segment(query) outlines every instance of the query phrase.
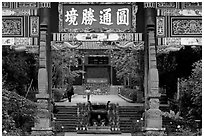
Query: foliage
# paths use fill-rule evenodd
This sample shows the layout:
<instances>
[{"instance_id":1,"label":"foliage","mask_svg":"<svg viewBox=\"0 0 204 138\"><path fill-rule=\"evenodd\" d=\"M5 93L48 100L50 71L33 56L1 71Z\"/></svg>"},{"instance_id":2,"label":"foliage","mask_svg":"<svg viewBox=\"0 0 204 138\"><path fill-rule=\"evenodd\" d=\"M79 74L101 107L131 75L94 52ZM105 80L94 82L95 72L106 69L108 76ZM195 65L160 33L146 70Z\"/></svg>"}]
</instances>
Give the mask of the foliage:
<instances>
[{"instance_id":1,"label":"foliage","mask_svg":"<svg viewBox=\"0 0 204 138\"><path fill-rule=\"evenodd\" d=\"M177 131L169 134L168 136L201 136L202 134L201 130L200 130L197 132L192 132L192 130L188 128L179 128L181 129L177 129Z\"/></svg>"},{"instance_id":2,"label":"foliage","mask_svg":"<svg viewBox=\"0 0 204 138\"><path fill-rule=\"evenodd\" d=\"M64 91L63 90L57 89L52 89L52 92L54 97L54 101L57 102L61 101L62 97L63 99Z\"/></svg>"},{"instance_id":3,"label":"foliage","mask_svg":"<svg viewBox=\"0 0 204 138\"><path fill-rule=\"evenodd\" d=\"M175 71L178 64L176 61L176 54L178 53L174 52L171 52L167 53L163 53L157 56L157 63L158 63L157 65L159 73L162 74Z\"/></svg>"},{"instance_id":4,"label":"foliage","mask_svg":"<svg viewBox=\"0 0 204 138\"><path fill-rule=\"evenodd\" d=\"M2 50L2 73L3 81L5 81L4 86L5 87L9 90L12 91L12 90L16 90L16 92L22 96L25 96L30 83L33 78L33 83L32 87L36 87L37 89L37 83L38 63L36 59L37 56L33 54L30 54L25 52L21 52L19 53L12 50L7 47L3 47Z\"/></svg>"},{"instance_id":5,"label":"foliage","mask_svg":"<svg viewBox=\"0 0 204 138\"><path fill-rule=\"evenodd\" d=\"M117 79L118 78L125 78L129 77L131 81L130 84L132 87L138 85L136 86L142 87L144 70L143 67L144 67L144 63L143 59L144 53L133 48L123 48L125 49L120 49L116 51L110 51L112 56L111 61L112 59L112 65L116 70Z\"/></svg>"},{"instance_id":6,"label":"foliage","mask_svg":"<svg viewBox=\"0 0 204 138\"><path fill-rule=\"evenodd\" d=\"M202 47L197 46L193 48L189 47L185 47L178 51L174 51L167 53L158 54L157 57L157 66L159 73L159 78L160 82L159 84L162 88L166 89L167 97L171 99L173 99L175 94L177 90L177 78L186 78L191 75L192 65L195 62L201 59L202 55Z\"/></svg>"},{"instance_id":7,"label":"foliage","mask_svg":"<svg viewBox=\"0 0 204 138\"><path fill-rule=\"evenodd\" d=\"M71 70L71 67L78 67L79 63L80 58L81 60L81 56L76 50L66 49L62 49L64 50L53 51L52 56L52 78L53 86L54 88L58 88L64 86L65 83L69 83L69 84L73 83L75 77L78 77L80 73L83 73L83 71L79 70Z\"/></svg>"},{"instance_id":8,"label":"foliage","mask_svg":"<svg viewBox=\"0 0 204 138\"><path fill-rule=\"evenodd\" d=\"M174 120L178 120L183 119L180 115L180 112L175 113L174 111L170 110L170 112L163 112L162 116L163 115L165 117L166 117L170 118Z\"/></svg>"},{"instance_id":9,"label":"foliage","mask_svg":"<svg viewBox=\"0 0 204 138\"><path fill-rule=\"evenodd\" d=\"M137 100L137 92L136 94L137 90L135 89L125 88L121 88L120 93L121 95L133 101L134 102L138 101Z\"/></svg>"},{"instance_id":10,"label":"foliage","mask_svg":"<svg viewBox=\"0 0 204 138\"><path fill-rule=\"evenodd\" d=\"M186 121L183 119L181 119L169 118L169 124L165 126L167 135L170 136L196 136L201 135L201 130L197 129L198 130L192 129L192 128L191 124L190 124ZM193 124L194 126L196 125L194 124Z\"/></svg>"},{"instance_id":11,"label":"foliage","mask_svg":"<svg viewBox=\"0 0 204 138\"><path fill-rule=\"evenodd\" d=\"M193 64L194 70L193 68L192 73L190 77L186 79L182 79L180 83L180 91L181 95L180 102L181 102L180 109L182 113L182 116L188 120L189 122L195 120L202 120L202 60L199 61Z\"/></svg>"},{"instance_id":12,"label":"foliage","mask_svg":"<svg viewBox=\"0 0 204 138\"><path fill-rule=\"evenodd\" d=\"M2 91L2 129L3 135L28 135L28 132L32 131L31 130L31 128L36 118L37 107L36 104L29 100L21 96L14 92L6 91L8 90L4 89Z\"/></svg>"},{"instance_id":13,"label":"foliage","mask_svg":"<svg viewBox=\"0 0 204 138\"><path fill-rule=\"evenodd\" d=\"M163 116L170 119L169 121L170 123L171 124L167 125L168 135L187 135L185 136L192 135L190 136L197 135L201 135L201 131L197 129L203 126L199 126L199 124L194 120L202 120L202 60L199 61L194 63L191 75L187 78L183 78L180 83L180 97L181 97L178 102L173 101L174 105L173 110L177 110L178 111L175 115L175 112L173 111L163 113Z\"/></svg>"}]
</instances>

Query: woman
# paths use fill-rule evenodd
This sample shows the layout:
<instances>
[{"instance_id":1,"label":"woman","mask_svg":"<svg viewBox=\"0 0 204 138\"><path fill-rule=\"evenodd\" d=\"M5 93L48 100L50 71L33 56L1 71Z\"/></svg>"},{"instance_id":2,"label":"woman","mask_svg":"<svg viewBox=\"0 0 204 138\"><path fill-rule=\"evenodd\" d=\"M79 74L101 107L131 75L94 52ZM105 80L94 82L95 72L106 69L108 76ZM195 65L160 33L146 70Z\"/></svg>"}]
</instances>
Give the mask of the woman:
<instances>
[{"instance_id":1,"label":"woman","mask_svg":"<svg viewBox=\"0 0 204 138\"><path fill-rule=\"evenodd\" d=\"M87 94L87 103L90 99L90 96L91 92L89 87L86 87L85 93Z\"/></svg>"},{"instance_id":2,"label":"woman","mask_svg":"<svg viewBox=\"0 0 204 138\"><path fill-rule=\"evenodd\" d=\"M67 89L67 93L68 101L71 102L72 95L74 95L74 90L73 86L68 87L70 86L68 85Z\"/></svg>"}]
</instances>

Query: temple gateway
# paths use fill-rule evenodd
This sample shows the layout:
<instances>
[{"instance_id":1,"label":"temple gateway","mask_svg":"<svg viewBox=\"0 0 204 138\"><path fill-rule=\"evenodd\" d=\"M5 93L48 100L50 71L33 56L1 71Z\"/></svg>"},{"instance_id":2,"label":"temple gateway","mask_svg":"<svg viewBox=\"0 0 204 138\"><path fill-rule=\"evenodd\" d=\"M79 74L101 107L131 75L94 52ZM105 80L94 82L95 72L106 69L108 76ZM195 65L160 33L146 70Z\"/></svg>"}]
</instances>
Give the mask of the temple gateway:
<instances>
[{"instance_id":1,"label":"temple gateway","mask_svg":"<svg viewBox=\"0 0 204 138\"><path fill-rule=\"evenodd\" d=\"M32 135L51 135L55 132L76 132L80 134L100 134L109 133L113 134L130 133L138 128L143 133L158 133L162 134L165 130L165 120L162 120L162 111L168 110L168 106L167 101L160 100L167 98L165 94L160 92L159 73L157 67L157 54L172 51L177 51L184 47L193 46L202 46L202 3L198 2L88 2L84 3L76 2L2 2L2 45L10 47L18 52L23 51L39 55L38 88L38 93L36 96L40 111L38 114L39 118L32 130ZM70 66L71 70L80 70L83 72L73 81L74 91L76 98L81 96L82 100L80 101L68 103L55 103L58 112L53 113L53 97L52 88L54 88L52 81L52 53L56 51L65 51L65 49L75 52L80 55L77 66ZM144 72L137 75L143 79L138 79L138 85L134 86L135 90L136 99L133 103L120 100L116 100L111 99L113 95L129 100L122 96L120 91L125 85L129 85L131 76L121 78L117 78L117 70L113 64L113 57L112 53L129 49L133 49L137 52L138 67ZM93 97L99 97L99 101L87 101L82 98L87 87L91 89ZM62 78L62 83L61 87L64 88L67 82Z\"/></svg>"}]
</instances>

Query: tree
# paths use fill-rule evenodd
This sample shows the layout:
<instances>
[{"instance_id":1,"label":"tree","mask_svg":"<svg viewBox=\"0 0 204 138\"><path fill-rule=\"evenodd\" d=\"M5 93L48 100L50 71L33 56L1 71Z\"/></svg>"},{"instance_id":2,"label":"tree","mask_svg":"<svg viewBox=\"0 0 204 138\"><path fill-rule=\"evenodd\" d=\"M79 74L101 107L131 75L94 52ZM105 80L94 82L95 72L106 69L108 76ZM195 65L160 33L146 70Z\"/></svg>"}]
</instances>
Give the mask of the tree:
<instances>
[{"instance_id":1,"label":"tree","mask_svg":"<svg viewBox=\"0 0 204 138\"><path fill-rule=\"evenodd\" d=\"M3 88L2 93L2 129L3 135L28 135L31 131L31 127L33 127L36 117L37 107L35 103L21 96L14 92L11 92Z\"/></svg>"},{"instance_id":2,"label":"tree","mask_svg":"<svg viewBox=\"0 0 204 138\"><path fill-rule=\"evenodd\" d=\"M57 88L62 87L63 87L65 83L72 84L76 76L77 78L81 72L82 73L84 72L80 70L71 70L72 67L78 67L78 63L81 58L81 56L76 50L66 49L62 49L64 50L53 51L52 56L52 77L53 87Z\"/></svg>"},{"instance_id":3,"label":"tree","mask_svg":"<svg viewBox=\"0 0 204 138\"><path fill-rule=\"evenodd\" d=\"M143 80L144 68L143 70L144 63L143 59L144 55L143 51L139 51L133 48L127 48L123 49L120 49L115 51L111 51L111 57L112 65L116 70L117 79L118 78L122 79L125 78L129 78L130 80L130 87L132 87L137 86L142 87Z\"/></svg>"},{"instance_id":4,"label":"tree","mask_svg":"<svg viewBox=\"0 0 204 138\"><path fill-rule=\"evenodd\" d=\"M199 61L194 63L193 66L194 67L192 71L191 76L186 79L182 79L181 84L180 82L181 88L180 86L181 98L181 105L180 105L182 116L186 118L186 120L191 121L198 120L202 120L202 60Z\"/></svg>"},{"instance_id":5,"label":"tree","mask_svg":"<svg viewBox=\"0 0 204 138\"><path fill-rule=\"evenodd\" d=\"M33 81L33 85L31 86L37 88L37 82L38 64L37 55L33 54L30 54L25 52L21 52L19 53L13 50L9 49L9 47L3 47L2 50L2 73L3 81L5 81L5 86L8 90L13 91L11 90L16 90L17 93L23 96L25 96L27 89L31 81L32 79Z\"/></svg>"},{"instance_id":6,"label":"tree","mask_svg":"<svg viewBox=\"0 0 204 138\"><path fill-rule=\"evenodd\" d=\"M166 89L167 97L171 99L172 101L174 98L174 96L177 90L177 78L187 78L191 75L192 65L195 62L201 59L202 55L202 48L198 46L197 46L193 48L189 47L184 47L178 51L171 51L167 53L158 53L157 58L157 65L159 73L159 83L160 87L162 87Z\"/></svg>"}]
</instances>

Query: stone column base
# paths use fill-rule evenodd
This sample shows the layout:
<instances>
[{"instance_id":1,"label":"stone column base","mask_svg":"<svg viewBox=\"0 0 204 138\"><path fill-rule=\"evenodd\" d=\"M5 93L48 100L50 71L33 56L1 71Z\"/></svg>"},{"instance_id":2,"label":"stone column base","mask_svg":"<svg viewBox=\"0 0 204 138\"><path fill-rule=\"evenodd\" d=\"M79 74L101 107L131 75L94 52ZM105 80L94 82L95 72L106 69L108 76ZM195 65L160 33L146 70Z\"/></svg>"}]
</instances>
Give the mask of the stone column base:
<instances>
[{"instance_id":1,"label":"stone column base","mask_svg":"<svg viewBox=\"0 0 204 138\"><path fill-rule=\"evenodd\" d=\"M142 128L143 132L144 132L143 135L146 136L166 136L165 132L164 134L165 128Z\"/></svg>"},{"instance_id":2,"label":"stone column base","mask_svg":"<svg viewBox=\"0 0 204 138\"><path fill-rule=\"evenodd\" d=\"M48 128L34 128L36 127L32 128L32 131L31 136L53 136L54 135L53 130L53 128L52 127Z\"/></svg>"}]
</instances>

